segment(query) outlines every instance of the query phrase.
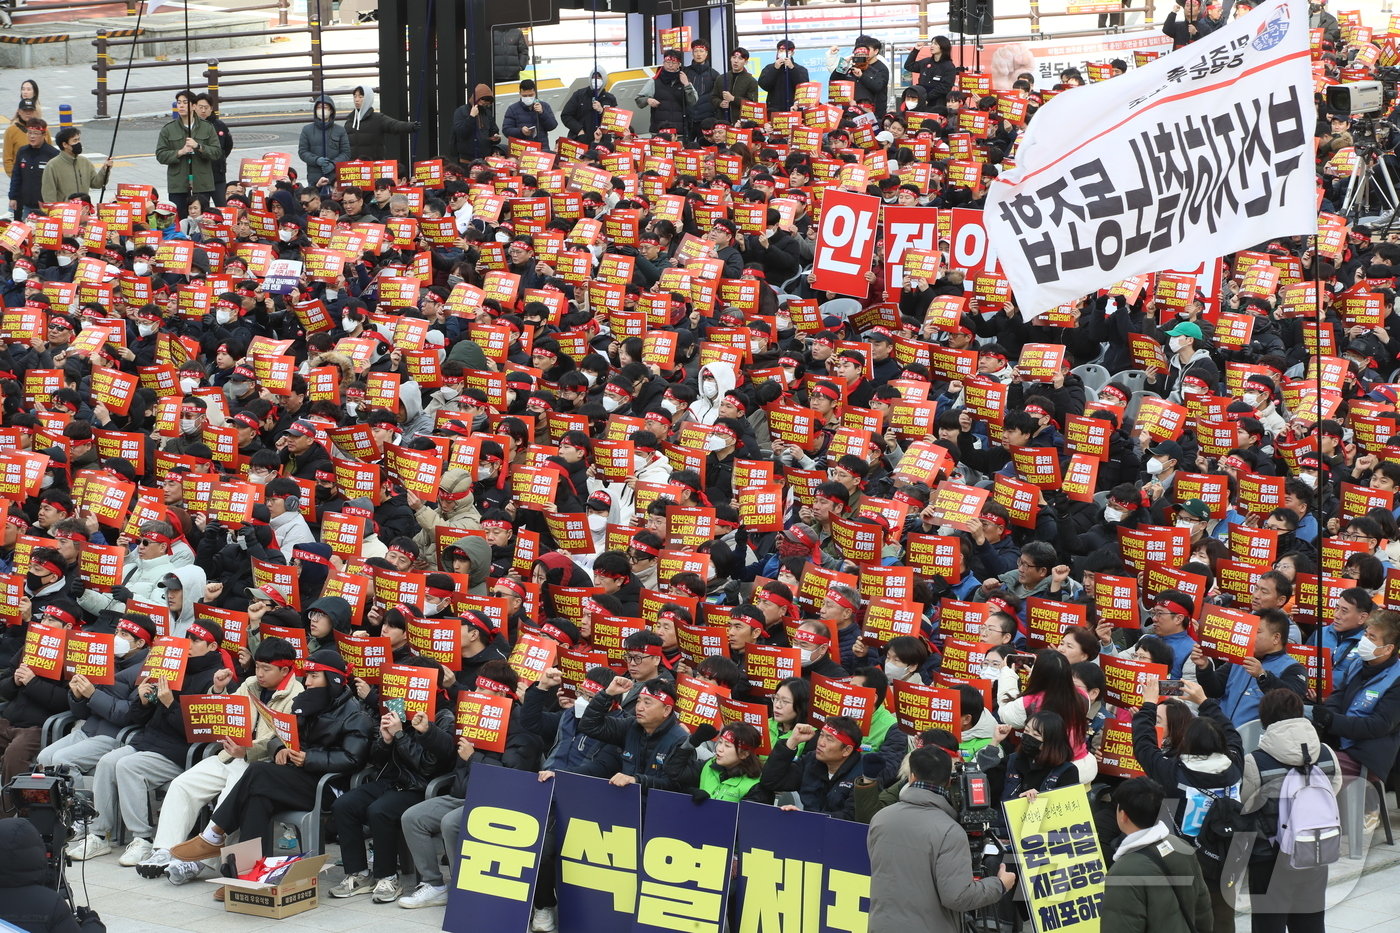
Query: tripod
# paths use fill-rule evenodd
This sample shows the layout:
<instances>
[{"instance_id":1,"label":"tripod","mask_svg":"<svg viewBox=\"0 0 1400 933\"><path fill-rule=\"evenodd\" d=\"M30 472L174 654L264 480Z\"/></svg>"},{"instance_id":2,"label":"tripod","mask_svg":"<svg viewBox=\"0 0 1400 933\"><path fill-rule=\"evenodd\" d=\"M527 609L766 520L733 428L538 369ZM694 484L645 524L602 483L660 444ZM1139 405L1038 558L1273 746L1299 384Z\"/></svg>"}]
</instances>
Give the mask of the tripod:
<instances>
[{"instance_id":1,"label":"tripod","mask_svg":"<svg viewBox=\"0 0 1400 933\"><path fill-rule=\"evenodd\" d=\"M1342 215L1354 222L1363 218L1373 218L1384 221L1387 227L1394 221L1397 208L1400 208L1400 198L1389 166L1376 148L1358 148L1358 167L1349 178L1341 210Z\"/></svg>"}]
</instances>

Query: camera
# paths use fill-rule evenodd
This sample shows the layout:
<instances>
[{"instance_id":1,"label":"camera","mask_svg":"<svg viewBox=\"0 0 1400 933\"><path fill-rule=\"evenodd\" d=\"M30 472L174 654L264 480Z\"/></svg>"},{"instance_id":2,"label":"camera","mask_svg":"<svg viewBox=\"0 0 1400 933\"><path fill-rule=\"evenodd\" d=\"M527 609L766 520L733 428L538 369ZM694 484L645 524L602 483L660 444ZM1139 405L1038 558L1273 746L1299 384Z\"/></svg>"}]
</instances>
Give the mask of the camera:
<instances>
[{"instance_id":1,"label":"camera","mask_svg":"<svg viewBox=\"0 0 1400 933\"><path fill-rule=\"evenodd\" d=\"M1356 115L1374 113L1382 109L1384 102L1384 84L1380 81L1364 81L1331 86L1326 89L1326 103L1329 110Z\"/></svg>"},{"instance_id":2,"label":"camera","mask_svg":"<svg viewBox=\"0 0 1400 933\"><path fill-rule=\"evenodd\" d=\"M52 887L63 891L65 860L63 849L69 838L75 820L84 820L95 816L95 811L76 791L73 777L67 766L53 766L15 777L2 789L6 804L17 816L30 822L38 831L45 845Z\"/></svg>"},{"instance_id":3,"label":"camera","mask_svg":"<svg viewBox=\"0 0 1400 933\"><path fill-rule=\"evenodd\" d=\"M868 63L869 57L866 55L853 55L851 59L852 64L858 66L863 66Z\"/></svg>"}]
</instances>

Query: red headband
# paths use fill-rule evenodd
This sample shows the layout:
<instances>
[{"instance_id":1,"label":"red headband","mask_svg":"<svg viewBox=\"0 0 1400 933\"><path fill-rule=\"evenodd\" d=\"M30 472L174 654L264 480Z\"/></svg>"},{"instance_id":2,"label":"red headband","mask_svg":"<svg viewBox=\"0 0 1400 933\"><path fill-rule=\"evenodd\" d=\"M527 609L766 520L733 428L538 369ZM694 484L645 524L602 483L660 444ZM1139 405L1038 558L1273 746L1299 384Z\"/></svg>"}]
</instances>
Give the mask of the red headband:
<instances>
[{"instance_id":1,"label":"red headband","mask_svg":"<svg viewBox=\"0 0 1400 933\"><path fill-rule=\"evenodd\" d=\"M525 597L526 593L524 586L516 581L507 577L502 577L496 581L494 585L508 589L522 599Z\"/></svg>"},{"instance_id":2,"label":"red headband","mask_svg":"<svg viewBox=\"0 0 1400 933\"><path fill-rule=\"evenodd\" d=\"M187 630L187 634L211 644L218 644L218 639L209 631L197 623L191 623Z\"/></svg>"},{"instance_id":3,"label":"red headband","mask_svg":"<svg viewBox=\"0 0 1400 933\"><path fill-rule=\"evenodd\" d=\"M430 586L426 588L426 594L441 599L452 599L455 595L455 590L443 589Z\"/></svg>"},{"instance_id":4,"label":"red headband","mask_svg":"<svg viewBox=\"0 0 1400 933\"><path fill-rule=\"evenodd\" d=\"M505 685L495 680L478 675L475 684L475 690L480 691L492 691L504 694L509 696L515 693Z\"/></svg>"},{"instance_id":5,"label":"red headband","mask_svg":"<svg viewBox=\"0 0 1400 933\"><path fill-rule=\"evenodd\" d=\"M643 686L640 691L639 696L646 696L663 703L669 709L673 707L675 702L674 698L661 691L654 691L648 687Z\"/></svg>"},{"instance_id":6,"label":"red headband","mask_svg":"<svg viewBox=\"0 0 1400 933\"><path fill-rule=\"evenodd\" d=\"M513 526L510 521L498 519L488 519L482 521L481 525L483 529L495 529L504 530L509 529Z\"/></svg>"},{"instance_id":7,"label":"red headband","mask_svg":"<svg viewBox=\"0 0 1400 933\"><path fill-rule=\"evenodd\" d=\"M580 689L586 690L591 693L597 694L603 692L604 686L597 683L589 679L583 679L580 684Z\"/></svg>"},{"instance_id":8,"label":"red headband","mask_svg":"<svg viewBox=\"0 0 1400 933\"><path fill-rule=\"evenodd\" d=\"M172 538L157 532L149 532L140 534L140 539L144 541L152 541L168 547L172 540Z\"/></svg>"},{"instance_id":9,"label":"red headband","mask_svg":"<svg viewBox=\"0 0 1400 933\"><path fill-rule=\"evenodd\" d=\"M574 639L567 633L547 621L539 625L539 631L543 634L569 647L573 647L574 643Z\"/></svg>"},{"instance_id":10,"label":"red headband","mask_svg":"<svg viewBox=\"0 0 1400 933\"><path fill-rule=\"evenodd\" d=\"M320 564L328 567L332 566L330 558L301 548L294 548L292 554L293 558L300 559L304 561Z\"/></svg>"},{"instance_id":11,"label":"red headband","mask_svg":"<svg viewBox=\"0 0 1400 933\"><path fill-rule=\"evenodd\" d=\"M70 612L54 605L50 604L43 608L42 613L44 617L54 618L69 626L74 626L77 622L77 618Z\"/></svg>"},{"instance_id":12,"label":"red headband","mask_svg":"<svg viewBox=\"0 0 1400 933\"><path fill-rule=\"evenodd\" d=\"M996 525L1003 530L1007 529L1008 523L1006 519L994 513L984 512L980 516L980 520L992 523Z\"/></svg>"},{"instance_id":13,"label":"red headband","mask_svg":"<svg viewBox=\"0 0 1400 933\"><path fill-rule=\"evenodd\" d=\"M495 629L489 618L480 613L475 611L464 613L463 619L464 623L476 630L485 637L494 637L495 633Z\"/></svg>"},{"instance_id":14,"label":"red headband","mask_svg":"<svg viewBox=\"0 0 1400 933\"><path fill-rule=\"evenodd\" d=\"M630 651L638 651L649 656L662 657L664 652L663 646L649 644L637 649L627 649Z\"/></svg>"},{"instance_id":15,"label":"red headband","mask_svg":"<svg viewBox=\"0 0 1400 933\"><path fill-rule=\"evenodd\" d=\"M716 741L727 741L739 749L747 751L753 751L758 747L756 743L739 739L732 728L727 727L716 736Z\"/></svg>"},{"instance_id":16,"label":"red headband","mask_svg":"<svg viewBox=\"0 0 1400 933\"><path fill-rule=\"evenodd\" d=\"M42 561L37 565L42 569L48 573L60 576L63 576L63 572L59 565L51 561Z\"/></svg>"},{"instance_id":17,"label":"red headband","mask_svg":"<svg viewBox=\"0 0 1400 933\"><path fill-rule=\"evenodd\" d=\"M629 542L629 546L634 550L654 557L659 555L660 549L640 541L635 537Z\"/></svg>"},{"instance_id":18,"label":"red headband","mask_svg":"<svg viewBox=\"0 0 1400 933\"><path fill-rule=\"evenodd\" d=\"M125 632L139 639L143 642L149 644L152 639L152 633L143 627L128 619L122 619L117 625L117 631Z\"/></svg>"},{"instance_id":19,"label":"red headband","mask_svg":"<svg viewBox=\"0 0 1400 933\"><path fill-rule=\"evenodd\" d=\"M825 598L830 600L845 609L854 610L857 608L853 602L836 590L830 588L825 595Z\"/></svg>"},{"instance_id":20,"label":"red headband","mask_svg":"<svg viewBox=\"0 0 1400 933\"><path fill-rule=\"evenodd\" d=\"M825 645L829 644L829 638L817 632L799 628L792 633L792 640L794 641L812 645Z\"/></svg>"},{"instance_id":21,"label":"red headband","mask_svg":"<svg viewBox=\"0 0 1400 933\"><path fill-rule=\"evenodd\" d=\"M853 749L857 748L857 743L851 737L829 725L823 725L820 733L836 739L842 744Z\"/></svg>"},{"instance_id":22,"label":"red headband","mask_svg":"<svg viewBox=\"0 0 1400 933\"><path fill-rule=\"evenodd\" d=\"M57 531L53 533L53 537L57 539L70 540L77 540L86 542L90 539L86 533L78 531Z\"/></svg>"},{"instance_id":23,"label":"red headband","mask_svg":"<svg viewBox=\"0 0 1400 933\"><path fill-rule=\"evenodd\" d=\"M840 399L840 391L821 384L815 384L810 390L811 394L820 395L834 401Z\"/></svg>"},{"instance_id":24,"label":"red headband","mask_svg":"<svg viewBox=\"0 0 1400 933\"><path fill-rule=\"evenodd\" d=\"M345 676L346 672L329 665L324 664L317 662L308 661L300 664L300 671L303 675L315 672L322 672L335 675Z\"/></svg>"},{"instance_id":25,"label":"red headband","mask_svg":"<svg viewBox=\"0 0 1400 933\"><path fill-rule=\"evenodd\" d=\"M1175 613L1190 617L1192 613L1189 608L1174 600L1170 599L1160 599L1156 602L1158 607L1170 609Z\"/></svg>"},{"instance_id":26,"label":"red headband","mask_svg":"<svg viewBox=\"0 0 1400 933\"><path fill-rule=\"evenodd\" d=\"M459 492L453 493L445 491L439 491L439 501L454 502L459 501L471 495L471 489L469 487ZM482 526L485 527L485 522Z\"/></svg>"},{"instance_id":27,"label":"red headband","mask_svg":"<svg viewBox=\"0 0 1400 933\"><path fill-rule=\"evenodd\" d=\"M792 601L764 587L758 595L765 600L784 609L786 609L792 605Z\"/></svg>"}]
</instances>

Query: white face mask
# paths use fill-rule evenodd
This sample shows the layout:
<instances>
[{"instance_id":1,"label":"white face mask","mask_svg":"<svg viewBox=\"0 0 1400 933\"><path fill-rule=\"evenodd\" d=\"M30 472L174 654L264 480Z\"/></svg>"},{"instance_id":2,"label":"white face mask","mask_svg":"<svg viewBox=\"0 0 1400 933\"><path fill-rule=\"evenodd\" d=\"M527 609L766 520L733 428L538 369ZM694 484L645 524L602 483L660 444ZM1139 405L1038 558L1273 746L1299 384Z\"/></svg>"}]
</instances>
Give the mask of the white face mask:
<instances>
[{"instance_id":1,"label":"white face mask","mask_svg":"<svg viewBox=\"0 0 1400 933\"><path fill-rule=\"evenodd\" d=\"M1128 514L1126 511L1110 507L1104 509L1104 519L1109 522L1121 522Z\"/></svg>"},{"instance_id":2,"label":"white face mask","mask_svg":"<svg viewBox=\"0 0 1400 933\"><path fill-rule=\"evenodd\" d=\"M47 489L53 486L55 479L51 473L46 473L43 477L41 483L41 488Z\"/></svg>"},{"instance_id":3,"label":"white face mask","mask_svg":"<svg viewBox=\"0 0 1400 933\"><path fill-rule=\"evenodd\" d=\"M440 396L444 402L449 402L455 400L460 396L462 391L460 386L444 386L440 391Z\"/></svg>"},{"instance_id":4,"label":"white face mask","mask_svg":"<svg viewBox=\"0 0 1400 933\"><path fill-rule=\"evenodd\" d=\"M815 659L818 653L819 649L815 647L804 646L800 648L801 658L801 662L803 666L811 664Z\"/></svg>"},{"instance_id":5,"label":"white face mask","mask_svg":"<svg viewBox=\"0 0 1400 933\"><path fill-rule=\"evenodd\" d=\"M118 633L115 638L113 652L115 657L120 658L126 656L134 647L133 642L124 634Z\"/></svg>"},{"instance_id":6,"label":"white face mask","mask_svg":"<svg viewBox=\"0 0 1400 933\"><path fill-rule=\"evenodd\" d=\"M1297 478L1306 484L1311 488L1316 489L1318 482L1318 478L1316 474L1303 472L1305 473L1299 473Z\"/></svg>"},{"instance_id":7,"label":"white face mask","mask_svg":"<svg viewBox=\"0 0 1400 933\"><path fill-rule=\"evenodd\" d=\"M475 477L477 482L488 480L491 476L491 471L489 467L478 467L475 471Z\"/></svg>"},{"instance_id":8,"label":"white face mask","mask_svg":"<svg viewBox=\"0 0 1400 933\"><path fill-rule=\"evenodd\" d=\"M22 283L28 280L29 276L28 269L22 268L14 268L11 273L12 279L15 283Z\"/></svg>"},{"instance_id":9,"label":"white face mask","mask_svg":"<svg viewBox=\"0 0 1400 933\"><path fill-rule=\"evenodd\" d=\"M1243 396L1243 401L1252 407L1257 406L1260 397L1258 393L1245 393Z\"/></svg>"},{"instance_id":10,"label":"white face mask","mask_svg":"<svg viewBox=\"0 0 1400 933\"><path fill-rule=\"evenodd\" d=\"M591 532L597 534L605 531L608 521L607 513L599 512L593 512L588 515L588 522Z\"/></svg>"},{"instance_id":11,"label":"white face mask","mask_svg":"<svg viewBox=\"0 0 1400 933\"><path fill-rule=\"evenodd\" d=\"M499 231L493 236L496 243L508 243L511 238L509 233L504 231Z\"/></svg>"},{"instance_id":12,"label":"white face mask","mask_svg":"<svg viewBox=\"0 0 1400 933\"><path fill-rule=\"evenodd\" d=\"M150 264L147 262L142 262L138 261L133 263L132 268L133 273L138 276L145 276L149 274L150 270Z\"/></svg>"},{"instance_id":13,"label":"white face mask","mask_svg":"<svg viewBox=\"0 0 1400 933\"><path fill-rule=\"evenodd\" d=\"M147 324L143 323L138 325L138 331L141 336L149 336L155 333L159 326L155 324Z\"/></svg>"},{"instance_id":14,"label":"white face mask","mask_svg":"<svg viewBox=\"0 0 1400 933\"><path fill-rule=\"evenodd\" d=\"M1179 520L1174 524L1178 528L1185 529L1189 531L1193 530L1195 526L1195 522L1188 520Z\"/></svg>"},{"instance_id":15,"label":"white face mask","mask_svg":"<svg viewBox=\"0 0 1400 933\"><path fill-rule=\"evenodd\" d=\"M424 606L426 615L430 617L435 617L441 615L445 608L445 604L439 601L425 600Z\"/></svg>"},{"instance_id":16,"label":"white face mask","mask_svg":"<svg viewBox=\"0 0 1400 933\"><path fill-rule=\"evenodd\" d=\"M983 664L979 670L979 675L981 679L986 679L995 681L998 677L1000 673L1000 669L990 664Z\"/></svg>"},{"instance_id":17,"label":"white face mask","mask_svg":"<svg viewBox=\"0 0 1400 933\"><path fill-rule=\"evenodd\" d=\"M218 310L216 313L216 320L218 324L225 325L232 323L237 317L236 312L229 310Z\"/></svg>"},{"instance_id":18,"label":"white face mask","mask_svg":"<svg viewBox=\"0 0 1400 933\"><path fill-rule=\"evenodd\" d=\"M1353 653L1364 662L1368 662L1375 659L1379 651L1379 647L1368 638L1363 636L1357 643Z\"/></svg>"},{"instance_id":19,"label":"white face mask","mask_svg":"<svg viewBox=\"0 0 1400 933\"><path fill-rule=\"evenodd\" d=\"M285 243L290 243L295 237L295 231L293 230L283 229L278 231L278 236L281 241Z\"/></svg>"},{"instance_id":20,"label":"white face mask","mask_svg":"<svg viewBox=\"0 0 1400 933\"><path fill-rule=\"evenodd\" d=\"M1146 470L1149 475L1156 476L1161 474L1165 468L1165 462L1156 458L1151 458L1146 465Z\"/></svg>"},{"instance_id":21,"label":"white face mask","mask_svg":"<svg viewBox=\"0 0 1400 933\"><path fill-rule=\"evenodd\" d=\"M884 671L888 679L892 681L904 679L909 673L909 669L894 659L887 658L884 663Z\"/></svg>"},{"instance_id":22,"label":"white face mask","mask_svg":"<svg viewBox=\"0 0 1400 933\"><path fill-rule=\"evenodd\" d=\"M533 97L528 97L522 96L520 99L520 103L527 108L532 107L537 100Z\"/></svg>"},{"instance_id":23,"label":"white face mask","mask_svg":"<svg viewBox=\"0 0 1400 933\"><path fill-rule=\"evenodd\" d=\"M182 434L188 434L192 433L196 430L198 418L179 418L179 429Z\"/></svg>"},{"instance_id":24,"label":"white face mask","mask_svg":"<svg viewBox=\"0 0 1400 933\"><path fill-rule=\"evenodd\" d=\"M594 78L590 83L593 90L597 91L601 89L603 84L602 80L598 78Z\"/></svg>"},{"instance_id":25,"label":"white face mask","mask_svg":"<svg viewBox=\"0 0 1400 933\"><path fill-rule=\"evenodd\" d=\"M668 399L663 399L661 406L667 413L674 416L679 410L679 405L675 402Z\"/></svg>"},{"instance_id":26,"label":"white face mask","mask_svg":"<svg viewBox=\"0 0 1400 933\"><path fill-rule=\"evenodd\" d=\"M713 399L717 397L718 391L717 382L713 380L703 380L701 386L701 395L707 399Z\"/></svg>"},{"instance_id":27,"label":"white face mask","mask_svg":"<svg viewBox=\"0 0 1400 933\"><path fill-rule=\"evenodd\" d=\"M261 473L257 474L249 474L249 481L258 485L266 485L272 478L271 474L265 473Z\"/></svg>"},{"instance_id":28,"label":"white face mask","mask_svg":"<svg viewBox=\"0 0 1400 933\"><path fill-rule=\"evenodd\" d=\"M324 294L327 301L333 302L338 300L340 293L338 289L331 288L327 288Z\"/></svg>"},{"instance_id":29,"label":"white face mask","mask_svg":"<svg viewBox=\"0 0 1400 933\"><path fill-rule=\"evenodd\" d=\"M620 402L613 396L604 395L602 399L602 406L606 412L611 413L620 408Z\"/></svg>"},{"instance_id":30,"label":"white face mask","mask_svg":"<svg viewBox=\"0 0 1400 933\"><path fill-rule=\"evenodd\" d=\"M57 262L60 267L66 267L72 264L75 258L72 254L59 254L57 257Z\"/></svg>"},{"instance_id":31,"label":"white face mask","mask_svg":"<svg viewBox=\"0 0 1400 933\"><path fill-rule=\"evenodd\" d=\"M582 719L588 707L589 700L580 697L576 701L572 711L577 719Z\"/></svg>"},{"instance_id":32,"label":"white face mask","mask_svg":"<svg viewBox=\"0 0 1400 933\"><path fill-rule=\"evenodd\" d=\"M191 394L199 385L199 380L190 378L183 378L179 380L181 392L186 395Z\"/></svg>"},{"instance_id":33,"label":"white face mask","mask_svg":"<svg viewBox=\"0 0 1400 933\"><path fill-rule=\"evenodd\" d=\"M717 435L712 435L706 438L706 450L713 452L717 452L725 448L728 444L727 438Z\"/></svg>"},{"instance_id":34,"label":"white face mask","mask_svg":"<svg viewBox=\"0 0 1400 933\"><path fill-rule=\"evenodd\" d=\"M590 388L595 385L598 377L597 373L591 370L583 370L582 374L586 380Z\"/></svg>"},{"instance_id":35,"label":"white face mask","mask_svg":"<svg viewBox=\"0 0 1400 933\"><path fill-rule=\"evenodd\" d=\"M1174 352L1180 352L1186 345L1188 338L1180 336L1176 337L1172 337L1169 342L1170 349Z\"/></svg>"},{"instance_id":36,"label":"white face mask","mask_svg":"<svg viewBox=\"0 0 1400 933\"><path fill-rule=\"evenodd\" d=\"M763 339L749 340L749 348L752 353L760 353L764 348L766 343Z\"/></svg>"}]
</instances>

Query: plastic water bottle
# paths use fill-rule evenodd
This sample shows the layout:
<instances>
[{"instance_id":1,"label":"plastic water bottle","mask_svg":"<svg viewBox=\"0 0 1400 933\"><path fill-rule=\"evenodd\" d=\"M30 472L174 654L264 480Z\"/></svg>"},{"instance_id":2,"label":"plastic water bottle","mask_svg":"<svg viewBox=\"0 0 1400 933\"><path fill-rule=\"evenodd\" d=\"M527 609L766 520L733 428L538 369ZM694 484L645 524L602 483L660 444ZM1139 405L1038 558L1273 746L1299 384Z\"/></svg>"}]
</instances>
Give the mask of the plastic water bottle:
<instances>
[{"instance_id":1,"label":"plastic water bottle","mask_svg":"<svg viewBox=\"0 0 1400 933\"><path fill-rule=\"evenodd\" d=\"M278 850L293 852L298 851L299 845L296 831L293 826L284 823L280 825L282 831L278 843Z\"/></svg>"}]
</instances>

